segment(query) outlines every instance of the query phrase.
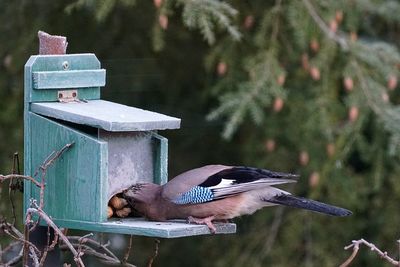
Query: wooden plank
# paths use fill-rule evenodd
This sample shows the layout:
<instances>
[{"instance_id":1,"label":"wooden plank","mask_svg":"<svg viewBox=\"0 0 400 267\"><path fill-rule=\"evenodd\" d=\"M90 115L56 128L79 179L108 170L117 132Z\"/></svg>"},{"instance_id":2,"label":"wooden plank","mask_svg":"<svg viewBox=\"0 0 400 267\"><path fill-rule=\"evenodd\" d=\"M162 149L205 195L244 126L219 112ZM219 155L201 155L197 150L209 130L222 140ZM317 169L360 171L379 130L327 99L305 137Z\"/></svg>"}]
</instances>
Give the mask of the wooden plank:
<instances>
[{"instance_id":1,"label":"wooden plank","mask_svg":"<svg viewBox=\"0 0 400 267\"><path fill-rule=\"evenodd\" d=\"M107 198L107 166L108 156L107 143L96 139L88 135L61 124L35 114L30 113L31 131L31 164L36 170L53 151L57 151L62 148L65 144L74 142L74 146L69 149L47 170L44 200L45 205L44 209L52 218L59 219L66 219L80 221L88 221L97 222L106 220ZM32 190L32 197L39 200L39 191L35 186ZM29 175L33 175L35 169L31 169Z\"/></svg>"},{"instance_id":2,"label":"wooden plank","mask_svg":"<svg viewBox=\"0 0 400 267\"><path fill-rule=\"evenodd\" d=\"M60 227L70 228L98 232L103 232L136 235L165 238L177 238L190 236L207 235L211 234L208 227L205 225L189 224L184 220L172 220L165 222L156 222L148 221L142 218L134 218L114 219L114 218L102 223L80 222L69 220L55 220L56 224ZM217 229L216 234L231 234L236 233L236 224L232 223L215 223L216 229Z\"/></svg>"},{"instance_id":3,"label":"wooden plank","mask_svg":"<svg viewBox=\"0 0 400 267\"><path fill-rule=\"evenodd\" d=\"M24 158L24 174L29 176L32 172L31 161L31 135L30 118L29 111L30 107L29 103L30 97L30 93L32 89L32 66L35 60L32 56L27 62L24 67ZM32 183L24 180L24 189L23 212L23 222L26 216L26 211L29 206L29 202L32 196Z\"/></svg>"},{"instance_id":4,"label":"wooden plank","mask_svg":"<svg viewBox=\"0 0 400 267\"><path fill-rule=\"evenodd\" d=\"M91 101L79 103L59 103L55 102L47 103L31 103L31 110L36 113L49 117L80 124L88 125L94 127L103 129L109 131L148 131L153 130L176 129L180 127L180 119L154 112L102 100L91 100Z\"/></svg>"},{"instance_id":5,"label":"wooden plank","mask_svg":"<svg viewBox=\"0 0 400 267\"><path fill-rule=\"evenodd\" d=\"M58 71L63 71L70 70L68 71L85 70L93 70L100 69L100 63L94 54L69 54L65 55L41 55L31 56L25 65L25 104L32 102L57 101L57 91L45 89L43 90L33 90L33 78L32 73L35 72ZM78 94L81 99L85 99L87 100L100 98L100 87L92 87L89 89L78 89Z\"/></svg>"},{"instance_id":6,"label":"wooden plank","mask_svg":"<svg viewBox=\"0 0 400 267\"><path fill-rule=\"evenodd\" d=\"M66 89L71 88L75 89L77 88L96 87L105 86L105 82L106 72L104 69L99 69L95 70L80 70L58 71L47 71L33 72L33 89Z\"/></svg>"},{"instance_id":7,"label":"wooden plank","mask_svg":"<svg viewBox=\"0 0 400 267\"><path fill-rule=\"evenodd\" d=\"M154 165L154 183L156 183L162 185L168 182L168 139L154 132L152 134L153 143Z\"/></svg>"},{"instance_id":8,"label":"wooden plank","mask_svg":"<svg viewBox=\"0 0 400 267\"><path fill-rule=\"evenodd\" d=\"M54 55L39 55L31 56L30 60L28 60L27 64L32 67L32 72L43 71L63 71L67 69L70 70L77 70L100 69L100 62L94 54L90 53L83 53L81 54L76 54ZM69 63L68 64L67 68L65 68L65 62Z\"/></svg>"}]
</instances>

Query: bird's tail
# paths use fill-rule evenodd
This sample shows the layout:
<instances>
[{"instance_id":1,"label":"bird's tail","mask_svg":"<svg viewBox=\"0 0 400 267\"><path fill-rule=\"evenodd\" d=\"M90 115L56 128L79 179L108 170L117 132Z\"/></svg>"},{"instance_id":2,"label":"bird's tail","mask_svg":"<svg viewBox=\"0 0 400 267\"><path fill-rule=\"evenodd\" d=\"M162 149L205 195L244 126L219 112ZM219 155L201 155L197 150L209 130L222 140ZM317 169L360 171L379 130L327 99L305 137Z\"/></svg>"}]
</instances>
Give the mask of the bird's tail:
<instances>
[{"instance_id":1,"label":"bird's tail","mask_svg":"<svg viewBox=\"0 0 400 267\"><path fill-rule=\"evenodd\" d=\"M300 208L317 212L334 216L338 216L342 217L344 216L348 216L352 214L352 212L346 209L327 204L313 200L308 199L294 196L289 194L281 194L268 199L263 200L271 203L283 205L298 208Z\"/></svg>"}]
</instances>

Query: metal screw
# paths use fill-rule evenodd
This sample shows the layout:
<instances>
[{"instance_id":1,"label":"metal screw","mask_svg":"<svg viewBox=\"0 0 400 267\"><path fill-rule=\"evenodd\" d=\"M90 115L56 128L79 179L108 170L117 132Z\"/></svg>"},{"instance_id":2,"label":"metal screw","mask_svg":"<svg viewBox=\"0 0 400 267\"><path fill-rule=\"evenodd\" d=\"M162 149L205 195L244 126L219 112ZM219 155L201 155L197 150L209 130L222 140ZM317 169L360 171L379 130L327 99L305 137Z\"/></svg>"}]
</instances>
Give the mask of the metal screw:
<instances>
[{"instance_id":1,"label":"metal screw","mask_svg":"<svg viewBox=\"0 0 400 267\"><path fill-rule=\"evenodd\" d=\"M62 98L63 96L62 92L61 94L60 92L58 95L59 98Z\"/></svg>"},{"instance_id":2,"label":"metal screw","mask_svg":"<svg viewBox=\"0 0 400 267\"><path fill-rule=\"evenodd\" d=\"M62 66L64 70L68 70L69 69L69 65L68 61L64 61L62 64Z\"/></svg>"},{"instance_id":3,"label":"metal screw","mask_svg":"<svg viewBox=\"0 0 400 267\"><path fill-rule=\"evenodd\" d=\"M75 92L73 92L72 95L72 97L76 97L77 93Z\"/></svg>"}]
</instances>

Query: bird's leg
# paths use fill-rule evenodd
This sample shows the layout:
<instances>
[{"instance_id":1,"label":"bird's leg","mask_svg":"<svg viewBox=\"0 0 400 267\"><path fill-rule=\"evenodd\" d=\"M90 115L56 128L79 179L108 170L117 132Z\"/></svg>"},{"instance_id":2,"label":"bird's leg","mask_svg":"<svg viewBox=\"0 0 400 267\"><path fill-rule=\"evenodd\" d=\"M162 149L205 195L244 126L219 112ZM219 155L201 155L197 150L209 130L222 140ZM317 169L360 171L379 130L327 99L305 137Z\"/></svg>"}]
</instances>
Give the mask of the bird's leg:
<instances>
[{"instance_id":1,"label":"bird's leg","mask_svg":"<svg viewBox=\"0 0 400 267\"><path fill-rule=\"evenodd\" d=\"M216 233L216 227L213 225L212 220L216 217L212 216L211 216L203 218L198 218L190 216L188 218L188 222L190 223L203 224L207 225L213 235L214 234Z\"/></svg>"}]
</instances>

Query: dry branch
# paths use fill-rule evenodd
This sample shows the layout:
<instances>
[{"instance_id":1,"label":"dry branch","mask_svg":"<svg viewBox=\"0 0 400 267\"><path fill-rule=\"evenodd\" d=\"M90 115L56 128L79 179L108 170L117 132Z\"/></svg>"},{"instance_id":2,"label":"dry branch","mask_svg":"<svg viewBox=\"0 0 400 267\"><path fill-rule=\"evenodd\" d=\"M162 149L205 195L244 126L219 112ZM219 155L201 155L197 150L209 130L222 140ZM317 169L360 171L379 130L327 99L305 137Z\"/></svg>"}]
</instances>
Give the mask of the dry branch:
<instances>
[{"instance_id":1,"label":"dry branch","mask_svg":"<svg viewBox=\"0 0 400 267\"><path fill-rule=\"evenodd\" d=\"M159 248L160 241L157 239L155 239L155 244L154 253L153 255L149 260L147 267L152 267L152 265L156 257L158 256Z\"/></svg>"},{"instance_id":2,"label":"dry branch","mask_svg":"<svg viewBox=\"0 0 400 267\"><path fill-rule=\"evenodd\" d=\"M342 267L346 267L350 265L350 264L354 259L358 253L360 245L364 244L366 246L370 248L373 252L377 253L380 257L388 262L394 266L400 266L400 261L395 260L389 256L388 255L386 251L384 252L382 251L372 243L370 243L363 239L359 239L361 240L353 240L352 243L344 248L346 250L353 248L353 251L349 258L339 266Z\"/></svg>"},{"instance_id":3,"label":"dry branch","mask_svg":"<svg viewBox=\"0 0 400 267\"><path fill-rule=\"evenodd\" d=\"M13 174L3 175L0 174L0 183L4 182L5 180L17 178L18 179L24 179L29 181L36 185L38 187L42 186L41 185L40 182L36 181L33 177L24 175Z\"/></svg>"},{"instance_id":4,"label":"dry branch","mask_svg":"<svg viewBox=\"0 0 400 267\"><path fill-rule=\"evenodd\" d=\"M72 245L68 239L62 232L59 227L54 224L54 223L46 213L34 202L33 201L33 206L36 206L27 209L26 213L31 215L35 213L36 214L46 222L48 226L50 226L56 232L59 237L68 247L73 254L74 256L74 260L79 267L83 267L85 266L81 258L81 255L77 251Z\"/></svg>"},{"instance_id":5,"label":"dry branch","mask_svg":"<svg viewBox=\"0 0 400 267\"><path fill-rule=\"evenodd\" d=\"M81 258L84 254L94 256L103 262L113 266L119 266L136 267L127 262L132 246L132 235L123 260L120 260L112 251L107 248L108 244L102 244L90 238L93 234L89 234L84 236L67 236L67 231L62 231L43 210L44 204L44 191L46 187L46 174L48 169L65 151L75 144L70 142L58 151L53 151L43 162L35 172L33 176L17 174L15 165L12 174L4 175L0 175L0 183L6 180L10 180L9 191L15 190L11 187L12 179L22 179L31 182L39 188L40 192L38 201L32 199L30 207L26 210L25 227L25 232L22 233L11 224L5 221L0 221L0 232L5 234L17 240L9 245L4 250L0 250L0 262L2 265L1 259L5 252L18 244L21 245L21 249L17 255L6 263L5 266L10 266L19 262L25 257L24 262L30 257L34 266L39 267L44 265L48 252L52 250L60 242L60 250L68 250L72 252L74 259L78 267L85 267ZM34 244L29 241L29 234L39 223L41 219L45 221L48 226L48 229L52 228L56 234L50 245L50 231L48 231L47 240L47 245L42 253ZM151 262L158 255L158 245L156 242L156 250ZM38 215L38 220L32 221L32 214ZM65 266L71 266L66 263ZM14 156L14 164L15 162L15 154Z\"/></svg>"}]
</instances>

